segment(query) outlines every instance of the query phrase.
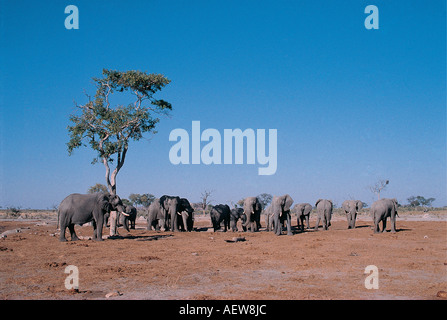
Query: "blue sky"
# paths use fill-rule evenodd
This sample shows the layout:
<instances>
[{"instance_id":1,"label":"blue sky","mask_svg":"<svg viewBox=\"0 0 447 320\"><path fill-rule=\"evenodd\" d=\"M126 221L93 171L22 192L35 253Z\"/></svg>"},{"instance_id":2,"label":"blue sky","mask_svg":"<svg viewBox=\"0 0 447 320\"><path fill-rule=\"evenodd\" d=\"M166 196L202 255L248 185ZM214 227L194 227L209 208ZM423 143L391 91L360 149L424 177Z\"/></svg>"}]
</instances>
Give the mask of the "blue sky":
<instances>
[{"instance_id":1,"label":"blue sky","mask_svg":"<svg viewBox=\"0 0 447 320\"><path fill-rule=\"evenodd\" d=\"M213 190L213 203L227 203L265 192L277 195L288 193L298 202L314 202L320 198L333 199L339 206L344 199L355 198L371 204L374 197L367 187L380 179L389 179L390 183L383 197L395 197L403 204L409 196L419 195L436 198L435 206L447 205L446 172L446 1L199 1L10 1L0 0L0 124L0 207L19 206L23 208L47 208L57 204L70 193L85 193L90 185L105 182L103 164L90 165L95 153L88 148L78 149L69 157L67 151L69 116L74 110L74 101L85 103L84 90L93 96L95 89L90 78L100 76L103 68L121 70L137 70L163 74L173 81L156 96L171 102L174 107L170 117L162 118L157 128L158 133L130 145L125 165L117 177L118 194L125 198L131 193L143 193L180 195L196 203L204 189ZM190 129L193 120L200 120L202 129L215 128L222 133L225 128L278 129L278 166L275 176L261 176L257 174L258 165L171 165L168 151L174 143L167 139L174 128ZM365 6L375 4L379 10L379 30L367 30L364 26ZM71 3L79 8L79 30L66 30L64 8Z\"/></svg>"}]
</instances>

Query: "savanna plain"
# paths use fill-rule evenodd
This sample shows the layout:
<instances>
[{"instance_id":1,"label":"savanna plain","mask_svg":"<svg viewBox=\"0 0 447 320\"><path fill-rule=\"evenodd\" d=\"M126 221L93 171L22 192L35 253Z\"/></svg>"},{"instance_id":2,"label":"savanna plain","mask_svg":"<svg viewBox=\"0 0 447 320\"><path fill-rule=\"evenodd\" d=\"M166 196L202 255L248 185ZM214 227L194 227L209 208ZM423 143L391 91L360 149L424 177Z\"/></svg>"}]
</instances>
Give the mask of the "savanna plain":
<instances>
[{"instance_id":1,"label":"savanna plain","mask_svg":"<svg viewBox=\"0 0 447 320\"><path fill-rule=\"evenodd\" d=\"M294 236L277 236L263 228L258 232L212 232L210 217L196 216L195 232L167 232L146 230L146 221L138 218L135 230L129 232L119 228L120 237L99 242L88 239L92 236L92 226L75 226L80 241L59 242L56 224L57 217L53 214L37 218L30 215L25 219L0 219L0 295L0 299L190 299L198 300L217 299L275 300L284 299L447 299L447 211L423 213L399 214L396 233L373 234L373 223L367 212L358 216L355 229L348 229L345 216L334 215L329 230L297 230L295 216L292 223ZM68 265L77 266L79 273L79 289L66 289L65 281L69 274L64 272ZM364 282L371 273L365 273L365 267L375 265L378 271L378 289L367 289ZM310 226L314 227L316 218L311 215ZM231 241L235 236L246 241ZM106 227L104 235L109 234Z\"/></svg>"}]
</instances>

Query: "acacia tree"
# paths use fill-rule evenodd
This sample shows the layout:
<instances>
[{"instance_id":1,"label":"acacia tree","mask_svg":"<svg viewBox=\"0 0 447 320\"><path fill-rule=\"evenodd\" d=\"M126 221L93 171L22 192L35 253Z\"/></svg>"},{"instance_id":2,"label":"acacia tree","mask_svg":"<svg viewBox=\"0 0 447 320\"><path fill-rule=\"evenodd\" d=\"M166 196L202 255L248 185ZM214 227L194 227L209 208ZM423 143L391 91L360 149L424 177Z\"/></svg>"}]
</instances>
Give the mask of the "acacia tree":
<instances>
[{"instance_id":1,"label":"acacia tree","mask_svg":"<svg viewBox=\"0 0 447 320\"><path fill-rule=\"evenodd\" d=\"M262 206L263 211L271 202L273 198L274 197L270 194L266 193L263 193L257 196Z\"/></svg>"},{"instance_id":2,"label":"acacia tree","mask_svg":"<svg viewBox=\"0 0 447 320\"><path fill-rule=\"evenodd\" d=\"M431 203L437 199L433 198L428 198L428 199L422 196L412 196L408 198L407 199L410 207L416 207L418 206L429 207L433 204Z\"/></svg>"},{"instance_id":3,"label":"acacia tree","mask_svg":"<svg viewBox=\"0 0 447 320\"><path fill-rule=\"evenodd\" d=\"M72 124L67 127L71 138L67 144L69 156L77 148L88 145L97 153L91 164L101 161L104 165L106 170L106 183L108 190L111 194L116 194L116 178L125 161L130 141L138 141L148 132L157 133L154 129L159 120L154 114L165 114L172 109L171 104L163 100L153 98L154 94L171 82L162 74L149 74L139 71L128 71L124 72L104 69L102 78L93 78L96 88L96 93L93 99L87 93L88 102L83 105L76 104L77 113L70 115L70 120ZM112 107L111 98L114 93L121 93L126 98L132 99L128 105L117 104ZM115 163L115 168L111 171L110 165Z\"/></svg>"},{"instance_id":4,"label":"acacia tree","mask_svg":"<svg viewBox=\"0 0 447 320\"><path fill-rule=\"evenodd\" d=\"M107 192L107 187L105 185L98 183L94 184L96 185L90 187L87 192L90 194L91 194L99 192Z\"/></svg>"}]
</instances>

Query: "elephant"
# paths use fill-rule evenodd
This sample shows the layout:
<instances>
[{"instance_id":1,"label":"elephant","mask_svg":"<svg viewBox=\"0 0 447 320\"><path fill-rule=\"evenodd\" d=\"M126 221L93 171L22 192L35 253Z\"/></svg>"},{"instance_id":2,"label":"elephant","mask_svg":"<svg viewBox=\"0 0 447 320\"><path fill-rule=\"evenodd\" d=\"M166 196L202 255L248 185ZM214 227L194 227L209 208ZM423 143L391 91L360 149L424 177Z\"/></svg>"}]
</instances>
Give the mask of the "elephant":
<instances>
[{"instance_id":1,"label":"elephant","mask_svg":"<svg viewBox=\"0 0 447 320\"><path fill-rule=\"evenodd\" d=\"M264 210L264 218L266 225L266 231L270 231L273 230L273 222L272 215L273 217L272 205L271 205Z\"/></svg>"},{"instance_id":2,"label":"elephant","mask_svg":"<svg viewBox=\"0 0 447 320\"><path fill-rule=\"evenodd\" d=\"M246 220L244 224L243 222L243 227L245 227L251 231L252 232L258 231L261 227L260 221L260 217L262 209L262 205L257 197L248 197L244 200L243 207L244 213L246 216Z\"/></svg>"},{"instance_id":3,"label":"elephant","mask_svg":"<svg viewBox=\"0 0 447 320\"><path fill-rule=\"evenodd\" d=\"M342 204L342 208L345 212L347 214L348 228L348 229L355 228L355 223L358 212L363 208L363 204L362 201L358 200L345 200Z\"/></svg>"},{"instance_id":4,"label":"elephant","mask_svg":"<svg viewBox=\"0 0 447 320\"><path fill-rule=\"evenodd\" d=\"M125 210L124 212L128 214L128 216L122 215L120 213L119 221L121 226L122 225L128 232L129 230L129 221L130 223L130 229L135 229L135 223L137 215L137 210L134 206L130 205L125 205Z\"/></svg>"},{"instance_id":5,"label":"elephant","mask_svg":"<svg viewBox=\"0 0 447 320\"><path fill-rule=\"evenodd\" d=\"M382 232L386 232L386 223L387 217L390 217L391 225L391 232L396 232L396 216L398 216L397 207L398 207L398 203L396 199L385 199L387 198L376 201L372 204L370 210L372 216L374 221L374 233L380 233L379 222L382 221Z\"/></svg>"},{"instance_id":6,"label":"elephant","mask_svg":"<svg viewBox=\"0 0 447 320\"><path fill-rule=\"evenodd\" d=\"M315 228L315 230L318 230L320 220L322 220L323 229L328 231L328 229L331 224L330 222L332 214L333 204L331 200L321 199L319 199L316 203L315 205L317 209L317 220Z\"/></svg>"},{"instance_id":7,"label":"elephant","mask_svg":"<svg viewBox=\"0 0 447 320\"><path fill-rule=\"evenodd\" d=\"M304 220L306 220L307 225L307 229L310 229L309 219L310 217L310 213L312 210L312 205L308 203L299 203L301 204L296 204L293 209L293 211L295 211L297 215L297 224L298 228L301 228L301 232L304 232Z\"/></svg>"},{"instance_id":8,"label":"elephant","mask_svg":"<svg viewBox=\"0 0 447 320\"><path fill-rule=\"evenodd\" d=\"M230 226L230 221L231 211L229 206L225 204L218 204L220 205L213 206L210 212L211 221L215 232L221 228L221 222L224 222L224 231L225 233Z\"/></svg>"},{"instance_id":9,"label":"elephant","mask_svg":"<svg viewBox=\"0 0 447 320\"><path fill-rule=\"evenodd\" d=\"M287 235L293 235L291 228L291 217L290 210L292 205L294 201L289 194L281 196L274 196L272 202L272 209L273 217L272 215L273 223L273 230L276 235L281 235L284 221L288 222L287 223Z\"/></svg>"},{"instance_id":10,"label":"elephant","mask_svg":"<svg viewBox=\"0 0 447 320\"><path fill-rule=\"evenodd\" d=\"M164 209L166 213L166 219L167 223L165 224L169 227L170 225L170 230L173 231L180 231L178 225L178 212L181 212L180 197L176 196L172 196L164 195L160 198L160 202Z\"/></svg>"},{"instance_id":11,"label":"elephant","mask_svg":"<svg viewBox=\"0 0 447 320\"><path fill-rule=\"evenodd\" d=\"M244 224L246 221L246 216L244 213L243 208L232 208L230 214L230 226L232 231L234 232L238 231L237 224L238 220L241 219L241 220L243 231L246 231L247 229L244 225Z\"/></svg>"},{"instance_id":12,"label":"elephant","mask_svg":"<svg viewBox=\"0 0 447 320\"><path fill-rule=\"evenodd\" d=\"M162 204L160 200L161 199L156 199L149 205L148 210L147 223L148 221L147 230L151 230L153 226L155 230L159 230L161 228L162 232L163 231L167 229L167 213Z\"/></svg>"},{"instance_id":13,"label":"elephant","mask_svg":"<svg viewBox=\"0 0 447 320\"><path fill-rule=\"evenodd\" d=\"M194 219L194 210L191 205L189 201L185 198L180 198L180 202L179 207L177 214L182 217L182 219L178 219L178 226L180 230L185 231L189 231L187 232L193 231Z\"/></svg>"},{"instance_id":14,"label":"elephant","mask_svg":"<svg viewBox=\"0 0 447 320\"><path fill-rule=\"evenodd\" d=\"M58 224L60 227L60 241L67 241L65 235L66 228L69 229L72 241L80 240L75 233L74 226L76 224L83 224L93 221L93 239L97 241L102 241L102 231L104 223L104 215L111 211L118 211L126 217L125 208L119 196L108 193L80 194L75 193L68 196L61 202L58 208Z\"/></svg>"}]
</instances>

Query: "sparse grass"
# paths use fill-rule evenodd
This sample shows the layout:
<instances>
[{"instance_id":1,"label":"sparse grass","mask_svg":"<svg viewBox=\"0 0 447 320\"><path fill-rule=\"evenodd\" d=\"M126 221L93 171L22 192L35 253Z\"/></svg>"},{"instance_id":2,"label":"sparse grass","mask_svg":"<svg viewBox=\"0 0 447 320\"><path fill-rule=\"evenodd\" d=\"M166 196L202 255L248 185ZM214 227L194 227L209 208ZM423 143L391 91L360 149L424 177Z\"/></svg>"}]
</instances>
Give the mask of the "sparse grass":
<instances>
[{"instance_id":1,"label":"sparse grass","mask_svg":"<svg viewBox=\"0 0 447 320\"><path fill-rule=\"evenodd\" d=\"M57 220L57 210L46 210L30 209L8 208L6 209L0 209L0 219L42 219Z\"/></svg>"}]
</instances>

